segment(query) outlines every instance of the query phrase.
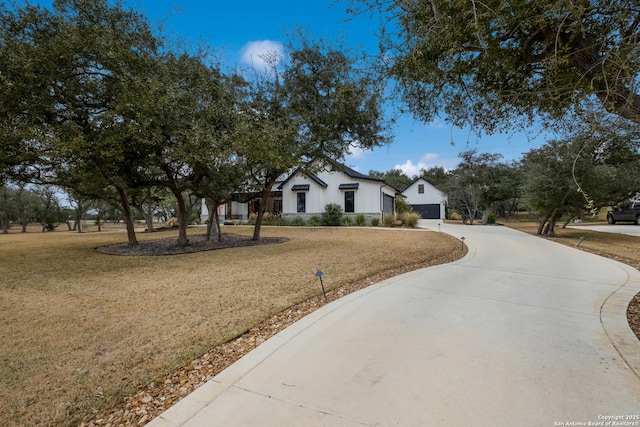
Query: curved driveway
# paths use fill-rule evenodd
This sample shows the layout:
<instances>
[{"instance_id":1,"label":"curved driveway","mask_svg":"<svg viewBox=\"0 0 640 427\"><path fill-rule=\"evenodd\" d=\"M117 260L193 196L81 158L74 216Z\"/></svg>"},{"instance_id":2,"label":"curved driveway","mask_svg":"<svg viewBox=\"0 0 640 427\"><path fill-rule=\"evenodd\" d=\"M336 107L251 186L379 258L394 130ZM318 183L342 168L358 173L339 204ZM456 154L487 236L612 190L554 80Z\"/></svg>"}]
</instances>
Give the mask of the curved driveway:
<instances>
[{"instance_id":1,"label":"curved driveway","mask_svg":"<svg viewBox=\"0 0 640 427\"><path fill-rule=\"evenodd\" d=\"M404 274L345 297L322 308L273 337L153 421L150 426L552 426L607 421L613 416L629 416L631 420L619 419L640 427L640 390L640 344L625 321L626 306L635 293L640 292L640 272L622 264L503 227L442 225L442 231L465 239L470 253L459 261Z\"/></svg>"},{"instance_id":2,"label":"curved driveway","mask_svg":"<svg viewBox=\"0 0 640 427\"><path fill-rule=\"evenodd\" d=\"M569 225L569 228L581 229L586 230L620 234L624 234L632 236L640 236L640 226L636 225L632 225L628 223L621 223L613 225L608 224L604 225L575 225L573 224Z\"/></svg>"}]
</instances>

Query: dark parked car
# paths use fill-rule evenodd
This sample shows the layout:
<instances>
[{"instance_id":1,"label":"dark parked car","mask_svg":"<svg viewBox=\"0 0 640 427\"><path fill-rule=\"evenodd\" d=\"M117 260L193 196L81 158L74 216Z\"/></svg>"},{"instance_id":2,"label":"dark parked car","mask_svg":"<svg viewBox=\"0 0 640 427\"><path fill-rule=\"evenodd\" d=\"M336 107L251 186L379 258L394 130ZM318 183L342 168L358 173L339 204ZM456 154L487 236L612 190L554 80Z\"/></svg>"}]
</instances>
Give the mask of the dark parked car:
<instances>
[{"instance_id":1,"label":"dark parked car","mask_svg":"<svg viewBox=\"0 0 640 427\"><path fill-rule=\"evenodd\" d=\"M607 212L607 222L610 224L614 224L619 221L633 221L636 225L640 225L640 201L635 201L623 207Z\"/></svg>"}]
</instances>

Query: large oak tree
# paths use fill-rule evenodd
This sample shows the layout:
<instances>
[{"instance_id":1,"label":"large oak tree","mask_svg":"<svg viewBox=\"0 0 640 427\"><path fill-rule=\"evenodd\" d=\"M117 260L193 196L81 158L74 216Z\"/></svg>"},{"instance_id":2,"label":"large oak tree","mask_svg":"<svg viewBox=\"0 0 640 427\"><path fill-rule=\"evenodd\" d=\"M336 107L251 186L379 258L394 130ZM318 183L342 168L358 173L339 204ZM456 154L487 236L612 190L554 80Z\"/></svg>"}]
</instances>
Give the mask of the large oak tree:
<instances>
[{"instance_id":1,"label":"large oak tree","mask_svg":"<svg viewBox=\"0 0 640 427\"><path fill-rule=\"evenodd\" d=\"M606 111L640 124L640 3L634 0L606 1L576 0L485 0L352 0L356 4L355 13L371 12L382 19L381 55L390 74L398 79L404 98L417 116L427 121L443 111L454 125L465 125L491 132L513 125L517 118L531 119L537 116L555 119L580 109L583 100L598 100Z\"/></svg>"}]
</instances>

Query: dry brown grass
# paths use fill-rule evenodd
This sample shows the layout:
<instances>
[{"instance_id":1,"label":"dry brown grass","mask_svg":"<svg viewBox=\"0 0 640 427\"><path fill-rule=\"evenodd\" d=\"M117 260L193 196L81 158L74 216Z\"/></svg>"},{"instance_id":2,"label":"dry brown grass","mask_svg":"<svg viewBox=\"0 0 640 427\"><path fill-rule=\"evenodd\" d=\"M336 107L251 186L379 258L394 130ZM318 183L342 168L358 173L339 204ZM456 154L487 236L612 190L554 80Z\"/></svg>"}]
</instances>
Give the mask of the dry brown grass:
<instances>
[{"instance_id":1,"label":"dry brown grass","mask_svg":"<svg viewBox=\"0 0 640 427\"><path fill-rule=\"evenodd\" d=\"M557 237L544 237L544 238L592 253L619 261L640 270L640 237L631 236L620 234L608 233L579 229L572 229L570 226L564 229L557 225L556 230ZM538 224L533 222L524 222L506 221L504 225L536 236ZM585 238L579 246L581 236ZM604 221L599 224L606 224Z\"/></svg>"},{"instance_id":2,"label":"dry brown grass","mask_svg":"<svg viewBox=\"0 0 640 427\"><path fill-rule=\"evenodd\" d=\"M321 292L314 274L318 267L325 271L325 287L334 288L402 266L417 264L444 256L460 243L445 234L418 231L344 228L264 228L263 236L285 237L290 240L282 244L220 250L162 257L118 257L100 254L93 248L123 241L125 237L121 231L81 234L65 232L0 235L0 346L3 350L0 371L0 426L75 425L91 410L108 408L153 380L187 363L207 350L240 334L271 315ZM232 232L248 235L253 229L246 227L233 227ZM141 239L169 237L167 233L140 235Z\"/></svg>"}]
</instances>

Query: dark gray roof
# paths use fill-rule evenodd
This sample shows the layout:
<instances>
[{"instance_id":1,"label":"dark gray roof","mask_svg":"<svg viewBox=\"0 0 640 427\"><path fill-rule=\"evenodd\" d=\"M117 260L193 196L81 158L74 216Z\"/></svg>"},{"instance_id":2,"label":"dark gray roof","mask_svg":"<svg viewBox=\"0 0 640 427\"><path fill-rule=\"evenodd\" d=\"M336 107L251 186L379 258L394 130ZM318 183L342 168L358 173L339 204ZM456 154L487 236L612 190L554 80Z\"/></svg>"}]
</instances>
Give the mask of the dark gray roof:
<instances>
[{"instance_id":1,"label":"dark gray roof","mask_svg":"<svg viewBox=\"0 0 640 427\"><path fill-rule=\"evenodd\" d=\"M300 169L297 169L292 173L283 181L278 185L277 189L282 190L285 184L294 176L299 172L305 175L316 183L323 188L327 188L328 184L323 181L315 175Z\"/></svg>"},{"instance_id":2,"label":"dark gray roof","mask_svg":"<svg viewBox=\"0 0 640 427\"><path fill-rule=\"evenodd\" d=\"M296 185L293 185L291 189L293 191L309 191L310 187L310 185L308 184L300 184Z\"/></svg>"},{"instance_id":3,"label":"dark gray roof","mask_svg":"<svg viewBox=\"0 0 640 427\"><path fill-rule=\"evenodd\" d=\"M344 183L339 185L339 189L341 190L358 189L359 187L359 183Z\"/></svg>"}]
</instances>

